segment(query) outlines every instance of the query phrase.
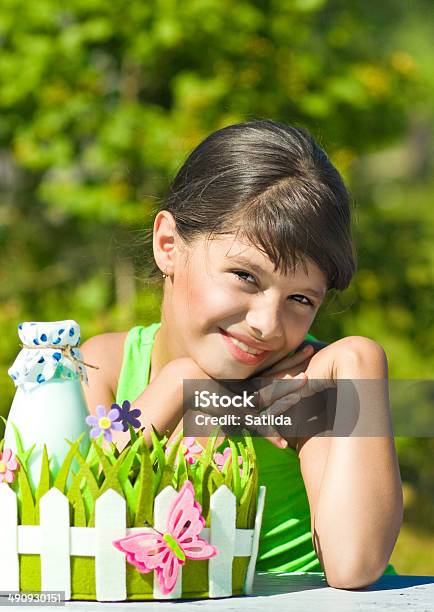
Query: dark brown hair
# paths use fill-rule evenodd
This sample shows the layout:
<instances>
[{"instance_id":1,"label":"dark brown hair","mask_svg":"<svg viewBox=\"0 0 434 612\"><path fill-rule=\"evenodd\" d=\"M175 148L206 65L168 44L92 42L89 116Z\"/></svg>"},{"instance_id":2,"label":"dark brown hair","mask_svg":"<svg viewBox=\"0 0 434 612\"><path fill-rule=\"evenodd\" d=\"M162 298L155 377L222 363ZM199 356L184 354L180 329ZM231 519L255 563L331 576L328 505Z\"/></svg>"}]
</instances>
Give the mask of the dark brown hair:
<instances>
[{"instance_id":1,"label":"dark brown hair","mask_svg":"<svg viewBox=\"0 0 434 612\"><path fill-rule=\"evenodd\" d=\"M238 234L269 257L274 264L274 270L286 275L299 263L305 267L304 260L307 256L322 270L328 280L328 289L342 290L348 287L356 269L356 257L351 232L351 206L348 192L340 175L325 153L306 129L292 126L271 120L265 119L230 125L212 133L193 150L179 170L158 210L169 210L175 219L178 234L188 247L198 239L209 239L220 234ZM148 280L152 282L161 281L161 272L156 265ZM152 237L152 228L148 237Z\"/></svg>"}]
</instances>

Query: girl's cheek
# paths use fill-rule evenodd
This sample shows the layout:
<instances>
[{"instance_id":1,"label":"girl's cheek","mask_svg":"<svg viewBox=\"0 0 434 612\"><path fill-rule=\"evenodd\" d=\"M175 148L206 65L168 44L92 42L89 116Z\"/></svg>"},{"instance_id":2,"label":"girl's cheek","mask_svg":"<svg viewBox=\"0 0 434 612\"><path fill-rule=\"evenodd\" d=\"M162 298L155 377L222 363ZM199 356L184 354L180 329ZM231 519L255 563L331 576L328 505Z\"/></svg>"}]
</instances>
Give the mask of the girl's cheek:
<instances>
[{"instance_id":1,"label":"girl's cheek","mask_svg":"<svg viewBox=\"0 0 434 612\"><path fill-rule=\"evenodd\" d=\"M245 295L237 288L232 286L229 279L220 274L214 274L195 268L194 273L187 282L182 279L182 287L179 296L181 301L180 312L184 311L190 327L207 333L213 327L224 326L225 322L236 316L238 321L240 314L244 317L248 308L248 302Z\"/></svg>"}]
</instances>

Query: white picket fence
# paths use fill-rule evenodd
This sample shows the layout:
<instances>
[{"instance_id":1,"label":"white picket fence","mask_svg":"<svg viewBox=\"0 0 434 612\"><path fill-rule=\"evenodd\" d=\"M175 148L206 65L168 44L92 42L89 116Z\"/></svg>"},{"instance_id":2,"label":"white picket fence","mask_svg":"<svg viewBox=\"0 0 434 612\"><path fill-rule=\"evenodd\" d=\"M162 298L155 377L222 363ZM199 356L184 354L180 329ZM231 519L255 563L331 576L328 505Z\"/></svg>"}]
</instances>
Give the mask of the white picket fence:
<instances>
[{"instance_id":1,"label":"white picket fence","mask_svg":"<svg viewBox=\"0 0 434 612\"><path fill-rule=\"evenodd\" d=\"M0 591L19 591L19 554L40 554L41 564L41 591L65 591L65 600L71 599L71 577L70 556L95 556L96 599L100 601L122 601L127 599L125 554L115 548L111 541L142 531L147 528L126 528L126 500L111 488L97 499L95 510L95 527L71 527L69 523L69 501L56 487L51 489L40 499L40 525L18 525L17 500L15 492L5 483L0 483ZM209 594L211 598L230 596L232 592L232 565L234 556L250 557L243 593L248 594L252 591L266 487L260 486L254 529L236 529L236 497L224 484L210 497L211 527L202 529L201 536L218 547L218 554L208 560ZM154 500L154 527L164 532L170 505L177 492L169 485ZM182 567L172 593L162 595L155 574L153 592L155 599L180 599L182 592Z\"/></svg>"}]
</instances>

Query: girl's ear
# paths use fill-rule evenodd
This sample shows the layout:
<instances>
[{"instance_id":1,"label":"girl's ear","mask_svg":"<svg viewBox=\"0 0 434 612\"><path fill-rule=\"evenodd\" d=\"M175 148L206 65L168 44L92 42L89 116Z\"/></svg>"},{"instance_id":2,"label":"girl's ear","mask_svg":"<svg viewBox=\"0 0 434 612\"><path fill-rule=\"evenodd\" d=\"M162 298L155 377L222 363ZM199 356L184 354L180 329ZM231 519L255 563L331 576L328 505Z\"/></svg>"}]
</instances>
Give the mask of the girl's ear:
<instances>
[{"instance_id":1,"label":"girl's ear","mask_svg":"<svg viewBox=\"0 0 434 612\"><path fill-rule=\"evenodd\" d=\"M175 245L176 225L172 214L168 211L163 210L158 212L154 220L153 233L153 249L155 262L164 274L171 275L173 272L174 259L176 246Z\"/></svg>"}]
</instances>

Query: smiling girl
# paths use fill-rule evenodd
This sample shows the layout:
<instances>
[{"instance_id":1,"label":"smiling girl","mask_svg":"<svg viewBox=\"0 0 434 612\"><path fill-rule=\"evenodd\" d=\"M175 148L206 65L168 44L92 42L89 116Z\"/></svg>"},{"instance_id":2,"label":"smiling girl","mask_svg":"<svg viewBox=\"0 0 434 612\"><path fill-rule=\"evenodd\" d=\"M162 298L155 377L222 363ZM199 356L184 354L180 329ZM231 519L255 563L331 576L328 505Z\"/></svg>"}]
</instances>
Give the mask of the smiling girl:
<instances>
[{"instance_id":1,"label":"smiling girl","mask_svg":"<svg viewBox=\"0 0 434 612\"><path fill-rule=\"evenodd\" d=\"M155 272L165 279L160 321L124 332L98 335L83 344L84 360L101 366L89 372L89 387L84 389L91 413L98 403L108 405L128 399L142 410L141 423L149 440L151 425L172 435L182 427L182 379L245 379L259 376L299 378L292 383L299 392L309 379L322 379L334 384L341 379L388 379L387 361L383 348L373 340L359 336L346 337L327 345L307 333L328 291L347 289L356 269L348 192L337 170L307 131L266 119L227 126L211 134L193 150L177 174L166 198L156 215L152 231ZM270 436L253 438L258 460L260 484L266 485L267 492L257 567L258 571L324 571L328 584L337 588L361 588L377 580L384 573L396 573L388 563L402 522L402 493L399 468L392 435L369 437L320 437L315 435L284 439L275 432ZM387 394L380 394L359 408L362 416L374 407L376 417L390 422ZM122 433L115 439L120 448L127 440Z\"/></svg>"}]
</instances>

